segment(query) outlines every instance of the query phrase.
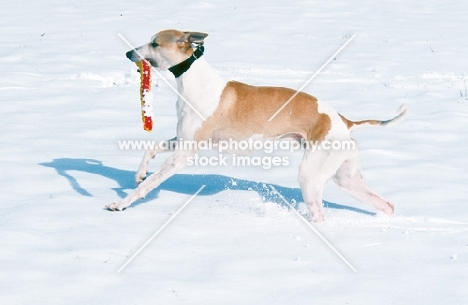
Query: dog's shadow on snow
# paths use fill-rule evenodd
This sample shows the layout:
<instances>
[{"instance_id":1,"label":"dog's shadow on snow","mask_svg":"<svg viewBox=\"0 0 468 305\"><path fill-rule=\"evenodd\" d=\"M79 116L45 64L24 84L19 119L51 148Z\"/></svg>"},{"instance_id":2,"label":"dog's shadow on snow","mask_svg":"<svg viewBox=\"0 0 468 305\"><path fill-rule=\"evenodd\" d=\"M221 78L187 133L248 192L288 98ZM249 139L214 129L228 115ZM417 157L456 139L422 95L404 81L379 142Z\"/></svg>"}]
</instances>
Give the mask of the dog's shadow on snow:
<instances>
[{"instance_id":1,"label":"dog's shadow on snow","mask_svg":"<svg viewBox=\"0 0 468 305\"><path fill-rule=\"evenodd\" d=\"M175 174L149 193L144 199L138 201L133 205L137 205L157 198L160 190L165 190L183 194L193 194L203 185L205 185L204 189L199 193L199 196L207 196L228 190L234 191L239 190L256 192L264 202L273 202L282 206L287 206L284 202L283 198L294 205L303 201L300 188L292 188L260 182L252 181L214 174L203 175ZM86 189L82 187L77 179L73 176L73 172L79 171L98 175L117 181L118 187L112 189L116 192L119 197L124 198L130 190L134 189L136 185L134 180L135 172L111 167L105 165L100 161L92 159L80 159L60 158L55 159L51 162L40 163L40 165L55 169L59 175L67 179L73 189L82 196L93 196ZM324 207L328 208L348 210L363 214L371 215L375 215L375 213L326 201L323 201Z\"/></svg>"}]
</instances>

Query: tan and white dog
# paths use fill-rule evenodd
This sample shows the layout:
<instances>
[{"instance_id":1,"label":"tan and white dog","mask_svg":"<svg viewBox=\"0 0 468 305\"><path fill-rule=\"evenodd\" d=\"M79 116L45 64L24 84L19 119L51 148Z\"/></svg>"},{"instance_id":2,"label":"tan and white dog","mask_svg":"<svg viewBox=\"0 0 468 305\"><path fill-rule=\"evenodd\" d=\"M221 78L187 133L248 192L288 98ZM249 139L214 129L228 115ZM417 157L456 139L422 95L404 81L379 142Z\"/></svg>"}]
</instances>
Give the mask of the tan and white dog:
<instances>
[{"instance_id":1,"label":"tan and white dog","mask_svg":"<svg viewBox=\"0 0 468 305\"><path fill-rule=\"evenodd\" d=\"M207 34L196 32L185 32L174 30L165 30L154 35L149 43L130 51L126 55L132 62L141 61L142 57L158 70L170 70L176 77L178 91L183 98L179 98L177 104L177 138L196 141L205 141L211 138L214 142L223 139L244 140L256 135L263 135L263 139L278 139L285 136L291 136L309 141L338 141L351 140L350 132L358 127L371 125L380 126L399 121L406 113L406 108L401 106L397 116L390 120L384 121L373 120L351 121L335 111L332 107L310 95L302 92L298 94L269 122L269 118L297 92L291 89L280 87L257 87L234 81L225 81L208 63L203 56L203 44ZM299 182L305 202L309 209L313 221L319 222L324 220L322 197L324 185L331 178L341 188L362 202L371 205L387 214L394 214L394 205L370 189L363 178L358 160L358 150L305 150L299 170ZM146 151L136 176L136 180L139 186L121 201L106 206L110 211L123 210L139 198L143 198L153 189L185 166L187 158L194 155L197 151L175 150L158 171L146 178L149 160L164 149Z\"/></svg>"}]
</instances>

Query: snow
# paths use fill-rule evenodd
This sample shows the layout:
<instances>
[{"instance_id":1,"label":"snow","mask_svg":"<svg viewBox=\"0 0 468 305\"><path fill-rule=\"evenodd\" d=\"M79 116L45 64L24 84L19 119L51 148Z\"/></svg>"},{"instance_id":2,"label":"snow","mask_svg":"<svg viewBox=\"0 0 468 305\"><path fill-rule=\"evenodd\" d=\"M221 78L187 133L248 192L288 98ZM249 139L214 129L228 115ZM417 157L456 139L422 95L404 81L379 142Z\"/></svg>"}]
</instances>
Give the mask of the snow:
<instances>
[{"instance_id":1,"label":"snow","mask_svg":"<svg viewBox=\"0 0 468 305\"><path fill-rule=\"evenodd\" d=\"M255 3L251 1L92 1L17 1L3 3L0 21L2 48L0 52L1 145L0 268L0 304L468 304L468 274L467 135L468 30L467 3L455 0L439 1L302 1L286 4L278 0ZM359 130L353 134L359 144L364 174L371 187L396 204L396 215L389 218L360 203L329 184L324 193L326 222L314 225L359 272L353 273L270 189L271 184L288 202L296 202L298 210L305 211L296 179L301 152L285 153L291 159L288 167L189 167L122 213L104 211L103 206L124 197L134 186L134 175L144 152L118 149L118 140L163 140L175 136L175 95L162 80L153 80L155 119L152 134L142 131L138 76L135 66L124 57L128 47L119 37L119 33L135 45L146 43L155 32L168 28L208 32L204 56L223 77L260 85L277 85L298 88L354 33L357 37L303 90L320 98L351 119L390 119L400 104L408 104L410 113L403 123L388 128ZM119 274L117 270L204 184L206 188ZM161 155L150 164L154 172L167 156ZM162 73L174 84L170 73Z\"/></svg>"}]
</instances>

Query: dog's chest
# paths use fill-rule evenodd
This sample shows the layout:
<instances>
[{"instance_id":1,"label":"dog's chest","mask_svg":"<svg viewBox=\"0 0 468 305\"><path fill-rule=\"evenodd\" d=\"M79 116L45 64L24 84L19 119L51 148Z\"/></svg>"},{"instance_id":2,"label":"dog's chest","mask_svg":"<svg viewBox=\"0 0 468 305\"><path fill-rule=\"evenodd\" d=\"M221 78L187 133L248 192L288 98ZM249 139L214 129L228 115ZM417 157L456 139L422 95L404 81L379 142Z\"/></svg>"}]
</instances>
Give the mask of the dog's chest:
<instances>
[{"instance_id":1,"label":"dog's chest","mask_svg":"<svg viewBox=\"0 0 468 305\"><path fill-rule=\"evenodd\" d=\"M191 69L181 76L177 81L179 93L185 98L179 98L177 104L178 120L178 126L177 130L178 136L188 140L193 139L194 135L204 122L211 117L218 107L222 93L228 82L222 78L202 59L200 59L192 65Z\"/></svg>"}]
</instances>

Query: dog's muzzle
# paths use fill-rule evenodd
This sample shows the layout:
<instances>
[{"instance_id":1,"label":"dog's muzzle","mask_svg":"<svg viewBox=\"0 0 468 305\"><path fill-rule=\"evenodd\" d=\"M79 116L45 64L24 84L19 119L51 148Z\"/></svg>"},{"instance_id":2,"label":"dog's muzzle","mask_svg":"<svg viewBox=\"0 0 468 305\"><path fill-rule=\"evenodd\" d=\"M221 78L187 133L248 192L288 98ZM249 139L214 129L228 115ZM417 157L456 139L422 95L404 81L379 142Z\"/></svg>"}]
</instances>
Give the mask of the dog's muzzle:
<instances>
[{"instance_id":1,"label":"dog's muzzle","mask_svg":"<svg viewBox=\"0 0 468 305\"><path fill-rule=\"evenodd\" d=\"M139 60L139 57L138 55L135 50L131 50L126 53L126 56L129 60L134 61L134 62ZM138 57L138 58L136 58L134 57Z\"/></svg>"}]
</instances>

